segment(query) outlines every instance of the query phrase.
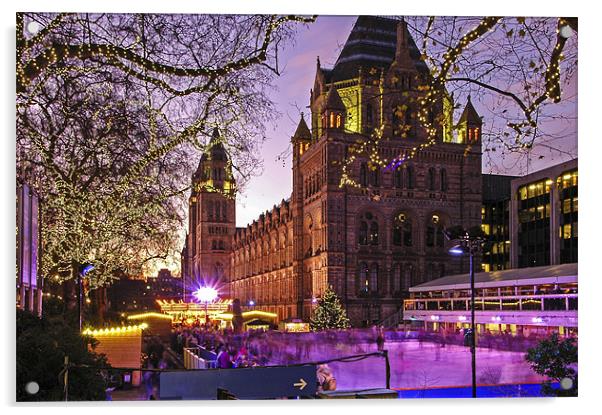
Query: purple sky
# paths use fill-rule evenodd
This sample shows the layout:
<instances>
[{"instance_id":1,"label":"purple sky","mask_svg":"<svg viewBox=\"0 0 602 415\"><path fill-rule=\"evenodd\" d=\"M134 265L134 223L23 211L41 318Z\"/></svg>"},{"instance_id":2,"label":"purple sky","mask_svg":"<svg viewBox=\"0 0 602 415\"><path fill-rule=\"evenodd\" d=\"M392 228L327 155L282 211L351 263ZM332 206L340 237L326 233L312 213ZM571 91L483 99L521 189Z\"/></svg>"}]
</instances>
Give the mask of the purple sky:
<instances>
[{"instance_id":1,"label":"purple sky","mask_svg":"<svg viewBox=\"0 0 602 415\"><path fill-rule=\"evenodd\" d=\"M266 211L290 196L292 188L291 156L287 156L283 161L277 158L289 148L290 139L296 128L299 121L299 110L304 111L308 120L309 91L313 86L316 64L316 57L320 56L322 66L332 67L356 20L355 16L326 16L318 18L315 23L298 31L295 42L283 50L279 56L284 68L281 75L276 81L277 90L271 95L281 115L275 128L267 132L268 139L262 147L262 156L264 160L264 173L251 179L243 193L238 195L236 211L237 226L244 226L258 218L259 214Z\"/></svg>"},{"instance_id":2,"label":"purple sky","mask_svg":"<svg viewBox=\"0 0 602 415\"><path fill-rule=\"evenodd\" d=\"M275 83L277 90L272 93L272 97L279 111L282 115L274 128L270 127L267 133L268 139L261 148L264 161L264 172L252 178L242 194L238 194L236 216L237 226L244 226L291 194L292 184L291 159L289 150L290 138L299 122L299 110L304 111L308 119L309 90L313 87L317 55L323 67L332 67L356 20L356 16L323 16L307 28L299 29L295 43L286 47L281 53L279 57L284 69ZM550 138L532 150L528 165L528 171L532 172L577 156L577 105L570 103L563 106L561 112L576 117L574 122L553 123L545 129L564 138ZM527 166L525 160L518 164L510 154L490 153L493 157L491 164L485 154L483 158L483 172L488 173L521 175L526 173ZM478 97L473 97L473 103L478 112L484 116L485 125L491 121L491 115L478 103ZM563 93L567 96L576 95L576 81ZM570 154L563 154L550 150L547 144L565 150ZM278 157L284 153L287 156L283 160Z\"/></svg>"}]
</instances>

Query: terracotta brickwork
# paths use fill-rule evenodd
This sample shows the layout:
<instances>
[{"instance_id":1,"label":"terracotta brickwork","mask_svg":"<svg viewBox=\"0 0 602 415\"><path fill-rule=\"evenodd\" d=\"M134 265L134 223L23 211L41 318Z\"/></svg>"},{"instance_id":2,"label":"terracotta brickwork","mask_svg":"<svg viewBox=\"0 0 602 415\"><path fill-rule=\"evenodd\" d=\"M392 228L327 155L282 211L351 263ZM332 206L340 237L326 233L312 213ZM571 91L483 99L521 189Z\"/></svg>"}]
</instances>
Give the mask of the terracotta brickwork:
<instances>
[{"instance_id":1,"label":"terracotta brickwork","mask_svg":"<svg viewBox=\"0 0 602 415\"><path fill-rule=\"evenodd\" d=\"M229 240L229 294L247 306L251 300L257 308L278 313L280 319L295 317L309 319L315 300L331 285L340 298L354 326L374 324L397 312L411 285L468 270L467 261L450 257L441 231L448 225L476 226L481 224L481 160L480 133L482 122L469 100L458 123L442 123L437 132L436 143L416 153L415 157L387 168L374 168L367 154L355 154L347 174L361 186L340 186L343 159L350 160L352 146L372 133L377 126L385 126L378 156L382 159L392 160L427 140L426 133L415 119L402 113L412 109L419 94L416 87L429 72L419 58L419 53L404 24L385 18L360 17L333 69L323 69L318 61L310 102L311 113L310 128L302 117L292 138L293 156L293 179L291 196L244 228L237 228ZM457 124L457 132L445 128ZM390 61L384 64L382 56L390 56ZM435 117L443 114L442 105ZM189 235L188 244L196 240Z\"/></svg>"}]
</instances>

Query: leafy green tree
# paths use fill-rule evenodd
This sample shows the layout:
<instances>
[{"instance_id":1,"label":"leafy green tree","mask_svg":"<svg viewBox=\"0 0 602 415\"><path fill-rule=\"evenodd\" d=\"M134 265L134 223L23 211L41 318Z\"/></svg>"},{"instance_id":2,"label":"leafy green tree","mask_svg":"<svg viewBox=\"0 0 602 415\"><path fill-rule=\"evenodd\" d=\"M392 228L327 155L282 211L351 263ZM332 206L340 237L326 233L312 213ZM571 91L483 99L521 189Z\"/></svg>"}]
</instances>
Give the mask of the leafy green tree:
<instances>
[{"instance_id":1,"label":"leafy green tree","mask_svg":"<svg viewBox=\"0 0 602 415\"><path fill-rule=\"evenodd\" d=\"M89 337L82 337L75 326L69 324L60 316L45 316L41 318L27 311L17 310L16 378L16 401L59 401L64 399L63 373L65 356L69 356L69 363L75 366L91 366L87 367L71 368L68 373L68 397L69 401L98 400L104 400L106 384L103 375L93 367L109 367L105 355L99 355L89 350L88 345L96 346L97 342ZM26 385L30 382L36 382L39 386L39 391L34 394L29 394L26 389Z\"/></svg>"},{"instance_id":2,"label":"leafy green tree","mask_svg":"<svg viewBox=\"0 0 602 415\"><path fill-rule=\"evenodd\" d=\"M574 338L567 338L560 341L557 333L555 333L548 339L542 341L535 347L529 349L525 359L530 363L533 370L538 374L548 378L542 385L542 394L549 396L578 396L578 375L576 368L578 357L578 349ZM556 388L552 387L552 382L560 382L561 388Z\"/></svg>"},{"instance_id":3,"label":"leafy green tree","mask_svg":"<svg viewBox=\"0 0 602 415\"><path fill-rule=\"evenodd\" d=\"M329 329L342 329L350 327L350 323L345 311L334 291L329 287L324 293L321 299L318 300L318 305L310 322L311 329L315 331Z\"/></svg>"}]
</instances>

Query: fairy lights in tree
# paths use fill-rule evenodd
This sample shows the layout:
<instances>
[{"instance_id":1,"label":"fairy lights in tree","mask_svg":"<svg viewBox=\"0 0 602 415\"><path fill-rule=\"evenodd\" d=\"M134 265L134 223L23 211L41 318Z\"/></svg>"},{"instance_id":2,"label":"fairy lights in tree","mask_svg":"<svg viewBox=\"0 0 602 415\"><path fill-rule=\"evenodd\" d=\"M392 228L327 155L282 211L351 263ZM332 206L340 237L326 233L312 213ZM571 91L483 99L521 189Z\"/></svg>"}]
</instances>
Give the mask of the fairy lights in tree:
<instances>
[{"instance_id":1,"label":"fairy lights in tree","mask_svg":"<svg viewBox=\"0 0 602 415\"><path fill-rule=\"evenodd\" d=\"M216 124L229 131L222 141L227 151L233 153L230 169L247 175L261 129L259 120L267 119L269 101L263 91L273 75L278 73L277 59L278 45L290 39L295 24L313 22L315 17L289 16L129 15L18 13L17 18L17 146L19 179L29 181L41 194L43 255L40 271L45 275L58 275L61 280L72 278L77 263L90 262L96 267L90 274L92 288L104 285L120 274L141 274L153 260L178 254L179 232L184 221L184 201L190 189L189 162L195 158L195 151L208 151L204 139ZM27 28L33 21L38 29L36 33L27 32Z\"/></svg>"},{"instance_id":2,"label":"fairy lights in tree","mask_svg":"<svg viewBox=\"0 0 602 415\"><path fill-rule=\"evenodd\" d=\"M556 18L555 42L549 53L545 50L545 41L553 42L552 36L545 37L546 18L527 22L525 18L513 18L515 30L509 28L511 18L483 17L475 27L460 35L455 32L441 33L448 27L455 27L461 33L461 28L446 23L444 18L428 17L422 31L415 26L414 31L421 36L421 60L429 66L429 75L415 79L418 83L415 94L409 96L406 92L397 91L406 101L394 114L398 117L404 113L406 104L415 105L414 115L426 136L419 142L388 160L380 156L383 140L388 140L388 129L383 128L386 120L348 149L349 155L342 163L342 172L339 185L361 188L351 173L352 164L360 157L367 160L370 168L396 169L422 151L437 143L443 130L446 136L454 129L453 112L441 111L447 102L454 103L447 90L469 85L484 89L515 104L520 112L514 119L508 119L506 126L515 133L515 147L530 148L536 138L532 131L537 125L537 114L541 106L547 102L557 103L561 101L561 64L565 58L563 53L568 39L573 33L571 27L576 24L564 18ZM527 84L525 88L529 93L524 98L512 89L512 85L506 86L497 82L495 74L499 64L491 60L477 61L483 50L483 40L488 38L519 42L526 44L531 41L536 43L532 48L541 55L546 69L540 76L545 85L541 93L537 94ZM394 129L403 139L407 134L409 126L403 123ZM480 69L483 65L492 68L483 75L479 75L474 68ZM512 63L517 72L516 66L525 66L519 55L518 61ZM537 44L535 36L542 36L541 45ZM442 47L443 51L438 55L432 51ZM392 90L381 94L395 94ZM494 50L485 56L495 55ZM508 46L511 54L513 46ZM458 35L458 41L452 41ZM467 147L466 156L471 147ZM475 72L471 78L471 70Z\"/></svg>"}]
</instances>

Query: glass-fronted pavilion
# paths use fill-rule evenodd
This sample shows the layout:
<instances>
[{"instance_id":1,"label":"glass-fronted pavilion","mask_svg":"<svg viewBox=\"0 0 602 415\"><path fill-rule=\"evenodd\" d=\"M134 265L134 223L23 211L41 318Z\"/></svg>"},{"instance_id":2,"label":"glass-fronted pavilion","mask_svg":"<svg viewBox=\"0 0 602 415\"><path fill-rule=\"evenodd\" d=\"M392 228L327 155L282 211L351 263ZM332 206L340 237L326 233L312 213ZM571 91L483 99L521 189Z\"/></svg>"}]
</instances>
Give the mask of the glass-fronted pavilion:
<instances>
[{"instance_id":1,"label":"glass-fronted pavilion","mask_svg":"<svg viewBox=\"0 0 602 415\"><path fill-rule=\"evenodd\" d=\"M578 268L577 263L506 270L491 272L479 272L475 274L475 320L478 332L504 332L526 336L533 335L546 335L556 332L563 336L576 335L578 324ZM425 330L438 331L442 329L457 330L470 327L470 283L469 274L447 276L409 288L411 298L404 300L404 320L423 321Z\"/></svg>"}]
</instances>

